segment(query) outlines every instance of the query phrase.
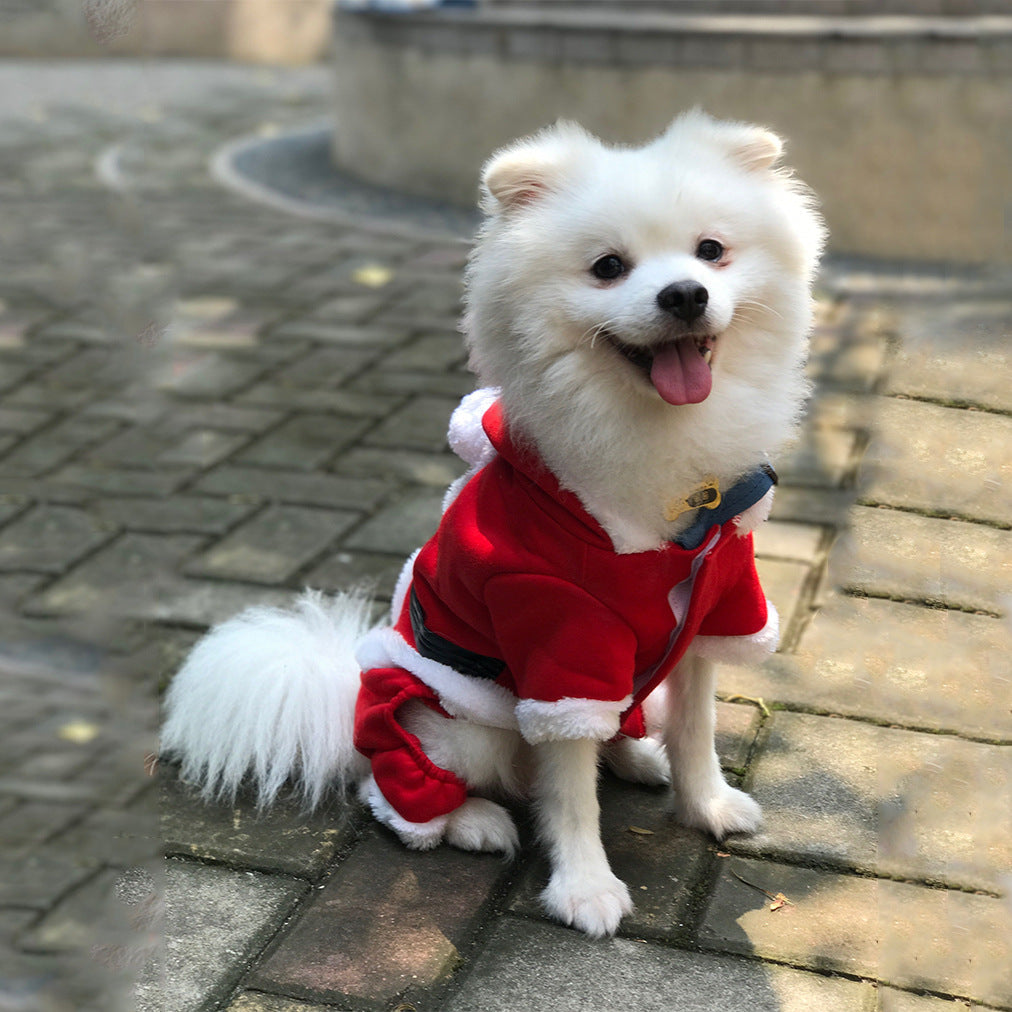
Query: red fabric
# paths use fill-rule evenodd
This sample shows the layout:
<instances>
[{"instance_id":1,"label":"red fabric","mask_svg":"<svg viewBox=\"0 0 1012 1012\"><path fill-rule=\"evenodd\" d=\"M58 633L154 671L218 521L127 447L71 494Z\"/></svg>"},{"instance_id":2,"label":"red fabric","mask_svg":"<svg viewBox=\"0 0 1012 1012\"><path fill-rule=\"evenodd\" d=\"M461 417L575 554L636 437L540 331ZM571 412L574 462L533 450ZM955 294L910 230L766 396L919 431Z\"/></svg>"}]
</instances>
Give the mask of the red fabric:
<instances>
[{"instance_id":1,"label":"red fabric","mask_svg":"<svg viewBox=\"0 0 1012 1012\"><path fill-rule=\"evenodd\" d=\"M709 532L701 548L689 551L672 543L645 553L616 554L608 536L572 493L562 489L537 456L512 442L497 403L486 413L483 424L499 455L466 484L415 562L412 586L424 613L427 628L462 648L506 662L497 682L520 699L552 703L569 698L615 703L634 697L622 716L621 733L641 737L644 733L641 702L679 661L695 635L752 635L763 629L767 620L766 601L755 570L751 535L739 537L732 522L725 523L716 546L706 552L717 530ZM394 667L365 671L356 714L355 745L371 760L374 776L387 801L408 821L423 822L453 810L466 798L466 787L458 777L435 766L397 721L397 709L413 697L438 708L437 695L413 675ZM408 644L415 645L406 601L395 627ZM671 591L689 578L700 556L690 595ZM683 613L674 615L669 594Z\"/></svg>"},{"instance_id":2,"label":"red fabric","mask_svg":"<svg viewBox=\"0 0 1012 1012\"><path fill-rule=\"evenodd\" d=\"M466 485L415 562L413 584L429 629L464 648L507 662L498 681L521 699L556 701L566 697L617 702L634 692L634 680L664 659L663 667L634 693L640 702L680 658L695 635L750 635L759 632L767 622L766 601L755 570L751 534L740 538L732 522L725 524L718 543L697 569L688 614L674 644L670 640L676 624L668 598L670 590L689 577L695 560L706 548L690 551L670 543L655 551L617 555L606 533L571 492L563 490L537 457L512 443L497 403L485 415L484 426L499 455ZM396 627L409 643L414 643L406 607Z\"/></svg>"},{"instance_id":3,"label":"red fabric","mask_svg":"<svg viewBox=\"0 0 1012 1012\"><path fill-rule=\"evenodd\" d=\"M354 733L357 749L370 759L373 774L384 797L405 820L412 822L424 822L455 810L467 797L467 785L456 775L437 766L425 755L416 736L405 730L399 722L398 711L408 700L417 699L443 713L435 693L411 674L399 668L371 669L363 674L356 706Z\"/></svg>"}]
</instances>

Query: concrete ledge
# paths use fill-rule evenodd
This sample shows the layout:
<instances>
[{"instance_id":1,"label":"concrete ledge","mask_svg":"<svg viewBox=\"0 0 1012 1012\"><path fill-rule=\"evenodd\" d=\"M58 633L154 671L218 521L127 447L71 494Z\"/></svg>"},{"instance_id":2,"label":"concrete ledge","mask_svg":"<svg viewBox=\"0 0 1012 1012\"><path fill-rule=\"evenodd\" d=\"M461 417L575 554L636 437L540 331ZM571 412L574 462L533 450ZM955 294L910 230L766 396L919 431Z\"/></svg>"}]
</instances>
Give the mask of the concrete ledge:
<instances>
[{"instance_id":1,"label":"concrete ledge","mask_svg":"<svg viewBox=\"0 0 1012 1012\"><path fill-rule=\"evenodd\" d=\"M381 185L473 205L480 164L497 146L563 116L578 120L608 141L638 142L657 132L679 111L697 104L719 116L764 122L789 138L791 162L820 195L830 226L833 252L868 256L977 263L1008 259L1003 213L1012 183L1005 142L1012 116L1007 98L1012 80L1012 17L937 18L891 17L846 18L661 15L650 12L620 18L593 11L491 9L387 15L338 10L334 53L337 105L334 157L339 168Z\"/></svg>"}]
</instances>

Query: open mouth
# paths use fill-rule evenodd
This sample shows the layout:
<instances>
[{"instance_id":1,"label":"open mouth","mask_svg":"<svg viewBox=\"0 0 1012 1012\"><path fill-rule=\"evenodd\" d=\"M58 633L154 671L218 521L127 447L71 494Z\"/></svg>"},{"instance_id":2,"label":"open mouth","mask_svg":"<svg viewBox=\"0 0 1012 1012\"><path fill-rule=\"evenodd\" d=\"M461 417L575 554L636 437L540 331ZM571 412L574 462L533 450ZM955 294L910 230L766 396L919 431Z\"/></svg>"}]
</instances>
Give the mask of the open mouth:
<instances>
[{"instance_id":1,"label":"open mouth","mask_svg":"<svg viewBox=\"0 0 1012 1012\"><path fill-rule=\"evenodd\" d=\"M712 386L712 361L717 339L713 334L691 335L645 347L626 344L608 331L603 336L608 344L643 375L645 379L668 404L678 405L700 403L708 397Z\"/></svg>"}]
</instances>

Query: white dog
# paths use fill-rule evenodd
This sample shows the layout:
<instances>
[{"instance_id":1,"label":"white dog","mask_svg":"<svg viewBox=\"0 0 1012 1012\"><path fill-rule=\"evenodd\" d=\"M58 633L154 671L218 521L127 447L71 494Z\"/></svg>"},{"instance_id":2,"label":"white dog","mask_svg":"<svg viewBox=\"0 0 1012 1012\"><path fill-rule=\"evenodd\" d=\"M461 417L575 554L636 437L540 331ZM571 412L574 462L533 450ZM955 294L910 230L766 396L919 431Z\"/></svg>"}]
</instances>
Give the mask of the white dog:
<instances>
[{"instance_id":1,"label":"white dog","mask_svg":"<svg viewBox=\"0 0 1012 1012\"><path fill-rule=\"evenodd\" d=\"M563 123L496 153L483 170L483 208L487 215L468 270L466 332L473 368L486 388L465 399L451 422L451 444L473 467L449 492L440 531L408 562L396 591L389 625L369 630L369 602L346 594L328 602L310 592L290 612L255 608L210 631L169 688L162 746L210 796L230 796L251 775L265 804L290 777L313 805L330 786L354 781L375 815L412 848L429 848L443 841L464 849L513 851L518 838L512 818L492 797L532 795L553 871L542 898L550 914L594 936L612 934L631 905L627 887L612 874L600 838L596 784L598 755L622 778L654 784L672 782L682 820L720 837L757 828L761 814L753 799L725 783L714 751L714 660L760 658L777 645L777 615L758 589L750 532L769 513L775 476L767 461L793 432L806 394L803 370L811 312L810 287L824 232L805 189L777 166L782 143L764 128L716 121L696 111L678 118L660 138L640 149L607 147L575 125ZM656 722L663 744L644 734Z\"/></svg>"}]
</instances>

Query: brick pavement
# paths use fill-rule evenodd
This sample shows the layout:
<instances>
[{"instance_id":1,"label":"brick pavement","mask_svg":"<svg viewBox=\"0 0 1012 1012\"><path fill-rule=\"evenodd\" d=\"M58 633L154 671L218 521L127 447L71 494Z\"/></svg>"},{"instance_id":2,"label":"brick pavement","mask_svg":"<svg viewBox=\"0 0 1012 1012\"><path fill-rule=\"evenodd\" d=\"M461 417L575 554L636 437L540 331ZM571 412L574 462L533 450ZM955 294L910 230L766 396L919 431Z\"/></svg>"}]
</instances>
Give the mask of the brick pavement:
<instances>
[{"instance_id":1,"label":"brick pavement","mask_svg":"<svg viewBox=\"0 0 1012 1012\"><path fill-rule=\"evenodd\" d=\"M534 900L546 873L522 814L524 852L515 863L443 849L412 855L342 800L307 818L288 803L259 818L249 805L203 807L170 769L146 778L143 757L155 748L156 692L203 628L252 602L280 603L305 584L334 590L363 580L388 597L401 559L435 524L442 490L462 469L443 442L448 411L471 384L455 332L464 244L293 219L219 190L207 174L208 156L229 137L314 118L327 104L326 73L120 67L117 105L87 99L88 68L64 68L45 105L1 108L6 244L0 250L0 625L0 728L0 1008L277 1012L347 1009L823 1009L922 1012L955 1007L1011 1009L1012 737L1007 611L1012 535L1009 470L1008 302L993 285L832 267L825 273L810 369L818 385L803 439L778 465L783 481L773 519L758 535L759 569L786 622L783 651L761 670L722 670L719 747L724 767L765 804L764 831L722 846L673 824L658 793L602 780L605 845L638 903L619 939L596 943L544 921Z\"/></svg>"}]
</instances>

